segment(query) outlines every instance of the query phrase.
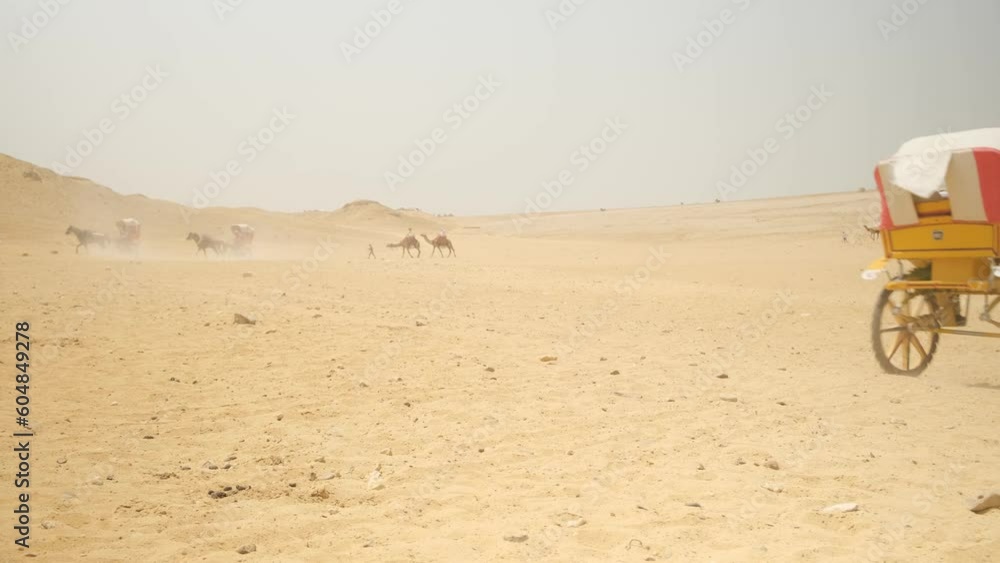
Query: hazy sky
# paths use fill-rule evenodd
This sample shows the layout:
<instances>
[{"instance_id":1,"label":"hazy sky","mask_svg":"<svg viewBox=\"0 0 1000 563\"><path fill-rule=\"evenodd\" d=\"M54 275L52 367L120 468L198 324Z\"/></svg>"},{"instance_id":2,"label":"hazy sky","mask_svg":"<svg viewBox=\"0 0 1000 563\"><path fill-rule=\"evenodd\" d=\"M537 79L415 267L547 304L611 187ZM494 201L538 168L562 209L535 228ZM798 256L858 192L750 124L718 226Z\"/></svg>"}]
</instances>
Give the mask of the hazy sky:
<instances>
[{"instance_id":1,"label":"hazy sky","mask_svg":"<svg viewBox=\"0 0 1000 563\"><path fill-rule=\"evenodd\" d=\"M338 2L315 0L101 0L15 0L0 7L4 45L0 46L0 152L48 167L60 164L68 174L90 177L114 189L197 205L256 206L277 210L332 209L354 199L375 199L392 206L465 214L524 212L529 199L548 210L644 206L849 190L871 183L873 164L908 138L931 133L1000 125L1000 3L995 0L495 0L386 0ZM747 178L730 178L742 164Z\"/></svg>"}]
</instances>

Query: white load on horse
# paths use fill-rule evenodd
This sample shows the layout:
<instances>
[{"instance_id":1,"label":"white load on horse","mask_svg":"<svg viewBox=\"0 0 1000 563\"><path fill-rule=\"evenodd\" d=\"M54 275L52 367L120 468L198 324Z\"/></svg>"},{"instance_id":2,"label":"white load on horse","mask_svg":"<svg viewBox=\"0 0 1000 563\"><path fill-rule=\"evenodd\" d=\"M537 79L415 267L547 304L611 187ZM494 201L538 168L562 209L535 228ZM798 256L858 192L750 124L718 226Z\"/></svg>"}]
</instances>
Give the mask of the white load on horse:
<instances>
[{"instance_id":1,"label":"white load on horse","mask_svg":"<svg viewBox=\"0 0 1000 563\"><path fill-rule=\"evenodd\" d=\"M116 221L116 225L119 233L119 237L115 244L119 250L137 252L139 243L141 236L141 223L137 220L133 218L127 218Z\"/></svg>"},{"instance_id":2,"label":"white load on horse","mask_svg":"<svg viewBox=\"0 0 1000 563\"><path fill-rule=\"evenodd\" d=\"M254 228L247 224L235 224L230 227L234 237L233 249L240 254L251 255L251 248L255 233Z\"/></svg>"},{"instance_id":3,"label":"white load on horse","mask_svg":"<svg viewBox=\"0 0 1000 563\"><path fill-rule=\"evenodd\" d=\"M133 218L125 218L116 222L120 237L134 241L141 239L141 223L137 220Z\"/></svg>"}]
</instances>

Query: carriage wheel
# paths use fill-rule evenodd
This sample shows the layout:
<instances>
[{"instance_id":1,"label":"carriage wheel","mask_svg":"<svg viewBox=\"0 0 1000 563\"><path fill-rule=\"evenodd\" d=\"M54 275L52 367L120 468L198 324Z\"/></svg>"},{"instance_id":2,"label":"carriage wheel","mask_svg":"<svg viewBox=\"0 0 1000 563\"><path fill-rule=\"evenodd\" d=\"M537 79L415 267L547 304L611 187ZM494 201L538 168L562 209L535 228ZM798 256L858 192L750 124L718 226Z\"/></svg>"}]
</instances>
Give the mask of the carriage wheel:
<instances>
[{"instance_id":1,"label":"carriage wheel","mask_svg":"<svg viewBox=\"0 0 1000 563\"><path fill-rule=\"evenodd\" d=\"M916 376L920 374L928 367L936 352L941 335L931 330L938 326L937 315L939 307L932 295L900 290L892 290L884 289L877 302L872 321L872 343L876 358L883 370L890 374Z\"/></svg>"}]
</instances>

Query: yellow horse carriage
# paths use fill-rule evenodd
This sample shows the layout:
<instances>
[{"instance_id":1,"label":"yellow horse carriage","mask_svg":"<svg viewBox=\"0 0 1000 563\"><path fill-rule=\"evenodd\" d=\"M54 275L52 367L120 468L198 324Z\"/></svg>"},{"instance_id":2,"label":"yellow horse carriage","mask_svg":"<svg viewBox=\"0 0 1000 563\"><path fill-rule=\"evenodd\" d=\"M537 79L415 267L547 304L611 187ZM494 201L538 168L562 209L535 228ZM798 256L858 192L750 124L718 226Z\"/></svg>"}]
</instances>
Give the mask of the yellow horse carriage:
<instances>
[{"instance_id":1,"label":"yellow horse carriage","mask_svg":"<svg viewBox=\"0 0 1000 563\"><path fill-rule=\"evenodd\" d=\"M878 165L875 173L882 204L880 233L886 257L868 266L862 277L876 280L884 271L889 279L878 299L872 322L872 340L876 359L888 374L918 375L926 369L936 353L941 334L1000 338L1000 323L993 315L1000 315L1000 129L985 129L917 138L903 145L894 156ZM983 328L971 330L970 318Z\"/></svg>"}]
</instances>

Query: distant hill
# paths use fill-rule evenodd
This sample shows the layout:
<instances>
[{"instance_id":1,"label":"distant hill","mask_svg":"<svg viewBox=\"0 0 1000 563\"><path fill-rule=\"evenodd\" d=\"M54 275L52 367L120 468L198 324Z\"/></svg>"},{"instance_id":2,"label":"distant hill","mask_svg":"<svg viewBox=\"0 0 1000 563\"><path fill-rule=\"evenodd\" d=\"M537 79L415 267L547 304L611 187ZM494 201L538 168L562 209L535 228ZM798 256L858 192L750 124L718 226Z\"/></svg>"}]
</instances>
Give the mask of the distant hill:
<instances>
[{"instance_id":1,"label":"distant hill","mask_svg":"<svg viewBox=\"0 0 1000 563\"><path fill-rule=\"evenodd\" d=\"M251 223L257 228L259 238L281 240L314 240L319 233L359 239L393 240L409 228L431 231L442 225L443 221L423 212L395 210L374 201L360 199L332 212L316 211L297 213L273 212L255 208L211 207L199 210L189 206L139 195L123 195L85 178L63 176L44 168L0 153L0 196L5 204L0 207L0 238L6 240L63 238L66 226L73 225L112 234L116 220L125 217L135 217L143 223L144 238L182 239L190 231L228 236L228 226L234 223Z\"/></svg>"}]
</instances>

